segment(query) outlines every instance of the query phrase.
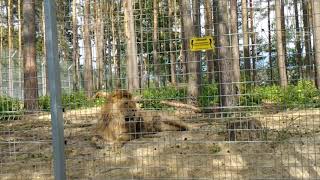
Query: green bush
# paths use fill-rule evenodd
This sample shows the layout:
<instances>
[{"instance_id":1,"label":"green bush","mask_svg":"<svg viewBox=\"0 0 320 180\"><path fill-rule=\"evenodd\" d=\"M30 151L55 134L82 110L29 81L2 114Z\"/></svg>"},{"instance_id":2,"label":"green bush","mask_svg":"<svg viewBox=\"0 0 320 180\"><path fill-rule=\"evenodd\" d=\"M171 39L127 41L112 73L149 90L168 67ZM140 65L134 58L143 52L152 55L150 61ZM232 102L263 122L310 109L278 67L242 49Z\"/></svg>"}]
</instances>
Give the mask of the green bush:
<instances>
[{"instance_id":1,"label":"green bush","mask_svg":"<svg viewBox=\"0 0 320 180\"><path fill-rule=\"evenodd\" d=\"M201 94L198 99L199 105L202 107L211 107L216 105L219 104L219 93L218 86L215 84L210 84L202 86L201 90Z\"/></svg>"},{"instance_id":2,"label":"green bush","mask_svg":"<svg viewBox=\"0 0 320 180\"><path fill-rule=\"evenodd\" d=\"M101 105L104 103L104 99L103 98L93 99L88 98L84 92L82 91L78 91L80 92L76 92L65 94L62 95L62 107L64 107L68 109L75 109L83 107L92 107L96 105ZM50 97L48 96L43 96L39 98L39 105L41 110L49 111L50 109Z\"/></svg>"},{"instance_id":3,"label":"green bush","mask_svg":"<svg viewBox=\"0 0 320 180\"><path fill-rule=\"evenodd\" d=\"M17 111L21 110L20 105L20 101L16 99L10 97L4 96L0 96L0 112L4 112L6 111L8 112Z\"/></svg>"},{"instance_id":4,"label":"green bush","mask_svg":"<svg viewBox=\"0 0 320 180\"><path fill-rule=\"evenodd\" d=\"M14 119L18 118L21 114L22 112L21 103L19 100L5 96L0 96L0 120L9 119L7 118Z\"/></svg>"},{"instance_id":5,"label":"green bush","mask_svg":"<svg viewBox=\"0 0 320 180\"><path fill-rule=\"evenodd\" d=\"M156 109L165 107L167 107L160 103L161 100L178 100L176 101L183 100L186 96L186 88L179 88L171 86L167 86L169 87L155 88L147 89L142 92L142 96L143 100L142 105L143 108L156 108Z\"/></svg>"},{"instance_id":6,"label":"green bush","mask_svg":"<svg viewBox=\"0 0 320 180\"><path fill-rule=\"evenodd\" d=\"M50 97L48 96L43 96L39 97L39 107L41 110L48 111L50 110Z\"/></svg>"},{"instance_id":7,"label":"green bush","mask_svg":"<svg viewBox=\"0 0 320 180\"><path fill-rule=\"evenodd\" d=\"M320 104L320 91L317 89L312 81L299 81L297 85L290 85L286 88L281 88L280 86L274 85L270 86L258 87L251 92L246 95L252 97L254 103L259 104L264 101L277 104L286 108L292 108L304 106L313 107L318 107ZM246 99L244 94L241 98Z\"/></svg>"}]
</instances>

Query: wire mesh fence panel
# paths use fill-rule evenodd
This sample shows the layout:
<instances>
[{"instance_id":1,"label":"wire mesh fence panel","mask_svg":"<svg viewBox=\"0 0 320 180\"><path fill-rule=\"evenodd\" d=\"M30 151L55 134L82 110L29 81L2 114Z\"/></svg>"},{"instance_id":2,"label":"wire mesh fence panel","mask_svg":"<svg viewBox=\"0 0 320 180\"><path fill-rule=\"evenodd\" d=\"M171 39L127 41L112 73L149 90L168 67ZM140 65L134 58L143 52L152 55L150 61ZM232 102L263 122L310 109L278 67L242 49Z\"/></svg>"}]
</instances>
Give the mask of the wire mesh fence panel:
<instances>
[{"instance_id":1,"label":"wire mesh fence panel","mask_svg":"<svg viewBox=\"0 0 320 180\"><path fill-rule=\"evenodd\" d=\"M63 112L67 179L319 179L320 129L320 41L320 4L318 0L198 0L109 0L105 1L76 0L56 1L58 54L61 82L61 108ZM43 2L0 0L0 111L0 179L54 179L51 129L50 100L46 47L44 9Z\"/></svg>"}]
</instances>

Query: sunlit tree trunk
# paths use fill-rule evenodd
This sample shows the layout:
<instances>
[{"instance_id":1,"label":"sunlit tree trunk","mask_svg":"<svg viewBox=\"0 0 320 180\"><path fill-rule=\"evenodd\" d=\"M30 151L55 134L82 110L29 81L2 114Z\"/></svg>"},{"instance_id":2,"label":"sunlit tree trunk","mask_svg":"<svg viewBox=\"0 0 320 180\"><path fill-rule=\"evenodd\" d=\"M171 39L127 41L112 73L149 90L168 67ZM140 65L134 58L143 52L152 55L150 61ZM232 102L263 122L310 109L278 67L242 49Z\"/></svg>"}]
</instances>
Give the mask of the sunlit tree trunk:
<instances>
[{"instance_id":1,"label":"sunlit tree trunk","mask_svg":"<svg viewBox=\"0 0 320 180\"><path fill-rule=\"evenodd\" d=\"M91 41L89 25L90 13L90 0L85 0L84 13L84 22L83 29L84 49L85 58L84 73L84 88L88 97L91 97L93 94L93 78L92 59Z\"/></svg>"},{"instance_id":2,"label":"sunlit tree trunk","mask_svg":"<svg viewBox=\"0 0 320 180\"><path fill-rule=\"evenodd\" d=\"M24 106L26 110L31 111L38 109L38 85L37 76L36 53L36 42L35 19L35 0L23 0L23 15L24 19L23 28L23 48L24 70Z\"/></svg>"},{"instance_id":3,"label":"sunlit tree trunk","mask_svg":"<svg viewBox=\"0 0 320 180\"><path fill-rule=\"evenodd\" d=\"M313 0L313 19L314 37L314 41L315 59L315 63L316 77L315 77L317 88L320 89L320 1L318 0Z\"/></svg>"},{"instance_id":4,"label":"sunlit tree trunk","mask_svg":"<svg viewBox=\"0 0 320 180\"><path fill-rule=\"evenodd\" d=\"M78 0L73 0L72 5L72 32L73 36L72 41L73 50L72 54L73 64L73 89L74 91L78 91L80 89L79 82L80 84L80 79L79 60L79 54L78 35L78 23L77 16L78 18L77 8Z\"/></svg>"},{"instance_id":5,"label":"sunlit tree trunk","mask_svg":"<svg viewBox=\"0 0 320 180\"><path fill-rule=\"evenodd\" d=\"M8 92L9 96L13 97L13 90L14 92L13 85L13 66L14 68L13 61L13 50L14 52L13 45L13 4L12 0L8 0L7 13L8 11Z\"/></svg>"},{"instance_id":6,"label":"sunlit tree trunk","mask_svg":"<svg viewBox=\"0 0 320 180\"><path fill-rule=\"evenodd\" d=\"M23 22L21 14L22 12L21 5L22 7L21 0L18 0L18 22L19 20L18 27L18 69L19 67L18 75L18 79L19 87L22 88L22 67L21 63L23 60L22 42L22 24ZM1 73L1 69L0 71ZM1 84L1 80L0 82Z\"/></svg>"},{"instance_id":7,"label":"sunlit tree trunk","mask_svg":"<svg viewBox=\"0 0 320 180\"><path fill-rule=\"evenodd\" d=\"M283 35L282 31L282 27L281 18L282 20L281 13L281 2L279 1L275 1L276 20L276 27L277 51L278 69L279 69L280 83L281 87L286 87L287 85L286 64L285 66L285 54L283 43L283 39L282 35Z\"/></svg>"},{"instance_id":8,"label":"sunlit tree trunk","mask_svg":"<svg viewBox=\"0 0 320 180\"><path fill-rule=\"evenodd\" d=\"M311 79L312 77L312 65L311 48L311 38L310 33L311 35L309 16L309 7L308 9L309 0L302 0L303 12L303 17L304 35L304 40L305 52L306 52L304 64L306 66L305 70L306 69L305 75L307 79Z\"/></svg>"},{"instance_id":9,"label":"sunlit tree trunk","mask_svg":"<svg viewBox=\"0 0 320 180\"><path fill-rule=\"evenodd\" d=\"M270 79L272 84L274 79L273 75L273 71L272 54L272 43L271 38L272 40L271 31L271 8L270 1L268 1L268 55L269 61L270 75Z\"/></svg>"},{"instance_id":10,"label":"sunlit tree trunk","mask_svg":"<svg viewBox=\"0 0 320 180\"><path fill-rule=\"evenodd\" d=\"M175 49L176 44L175 37L175 33L173 29L175 13L175 5L174 1L176 0L170 0L168 1L169 9L168 14L169 18L169 22L168 26L169 26L170 39L171 39L169 44L170 54L170 60L171 66L170 64L171 78L171 83L172 85L176 85L177 84L176 75L176 47Z\"/></svg>"},{"instance_id":11,"label":"sunlit tree trunk","mask_svg":"<svg viewBox=\"0 0 320 180\"><path fill-rule=\"evenodd\" d=\"M234 100L233 85L232 87L233 79L233 74L232 70L233 68L232 63L233 65L231 58L232 58L232 54L230 49L229 46L230 45L228 36L227 35L229 31L227 24L228 24L228 16L226 12L228 12L228 10L227 1L223 0L219 0L218 3L218 9L219 15L218 19L219 33L218 40L219 52L218 56L219 60L220 78L220 103L222 107L230 107L234 106L235 101Z\"/></svg>"},{"instance_id":12,"label":"sunlit tree trunk","mask_svg":"<svg viewBox=\"0 0 320 180\"><path fill-rule=\"evenodd\" d=\"M252 66L252 79L253 83L251 84L255 84L256 82L257 71L256 70L256 64L257 58L255 46L256 46L256 37L254 27L254 13L253 0L250 0L250 24L251 40L251 50Z\"/></svg>"},{"instance_id":13,"label":"sunlit tree trunk","mask_svg":"<svg viewBox=\"0 0 320 180\"><path fill-rule=\"evenodd\" d=\"M205 27L206 35L208 36L212 36L213 28L213 16L212 12L213 10L212 5L212 0L205 0L204 4L205 10ZM208 71L207 76L208 74L208 79L209 83L213 83L214 77L214 63L213 54L213 50L210 50L206 52L208 67Z\"/></svg>"},{"instance_id":14,"label":"sunlit tree trunk","mask_svg":"<svg viewBox=\"0 0 320 180\"><path fill-rule=\"evenodd\" d=\"M249 38L248 21L248 15L247 0L242 0L242 22L243 40L244 57L245 73L246 81L250 81L251 79L251 64L250 60L249 43Z\"/></svg>"},{"instance_id":15,"label":"sunlit tree trunk","mask_svg":"<svg viewBox=\"0 0 320 180\"><path fill-rule=\"evenodd\" d=\"M115 16L115 12L118 12L117 7L115 7L115 2L111 4L111 11L112 9L111 16L111 27L112 35L113 39L112 46L113 62L115 67L115 82L116 88L121 88L121 84L120 67L120 43L119 32L116 28L116 22L118 22Z\"/></svg>"},{"instance_id":16,"label":"sunlit tree trunk","mask_svg":"<svg viewBox=\"0 0 320 180\"><path fill-rule=\"evenodd\" d=\"M102 89L103 82L104 78L104 67L103 62L104 50L103 46L104 42L104 24L102 18L103 18L102 13L102 5L100 0L95 0L95 35L96 47L95 45L96 51L96 60L98 72L98 78L97 83L98 89Z\"/></svg>"},{"instance_id":17,"label":"sunlit tree trunk","mask_svg":"<svg viewBox=\"0 0 320 180\"><path fill-rule=\"evenodd\" d=\"M4 58L3 57L3 28L4 27L0 26L0 59ZM3 85L2 80L3 82L2 75L2 69L3 69L2 65L3 61L0 61L0 95L2 95L3 86L2 83ZM2 5L1 3L0 5Z\"/></svg>"},{"instance_id":18,"label":"sunlit tree trunk","mask_svg":"<svg viewBox=\"0 0 320 180\"><path fill-rule=\"evenodd\" d=\"M299 75L299 79L302 79L303 75L302 74L302 55L301 38L301 33L300 28L299 15L298 4L298 0L294 0L295 17L296 35L296 40L295 44L296 50L297 53L295 57L296 61L297 70Z\"/></svg>"},{"instance_id":19,"label":"sunlit tree trunk","mask_svg":"<svg viewBox=\"0 0 320 180\"><path fill-rule=\"evenodd\" d=\"M240 60L239 49L238 30L238 25L237 6L237 0L231 0L230 6L231 6L230 10L231 10L231 23L232 42L232 50L233 70L233 74L235 85L235 92L236 94L240 94Z\"/></svg>"},{"instance_id":20,"label":"sunlit tree trunk","mask_svg":"<svg viewBox=\"0 0 320 180\"><path fill-rule=\"evenodd\" d=\"M160 68L159 70L160 65L158 59L158 53L157 55L158 47L158 16L159 10L158 5L159 7L158 0L153 0L153 62L155 74L155 86L158 87L160 86Z\"/></svg>"},{"instance_id":21,"label":"sunlit tree trunk","mask_svg":"<svg viewBox=\"0 0 320 180\"><path fill-rule=\"evenodd\" d=\"M186 22L185 24L186 18L189 18L191 22L191 16L186 10L186 5L184 5L187 0L183 0L181 1L180 2L180 13L181 19L180 17L181 29L181 37L182 42L181 46L182 46L180 53L180 58L181 56L180 62L182 71L183 81L184 82L188 81L188 75L187 77L188 69L188 54L187 50L188 46L188 41L185 30L186 28ZM190 11L189 13L191 13Z\"/></svg>"},{"instance_id":22,"label":"sunlit tree trunk","mask_svg":"<svg viewBox=\"0 0 320 180\"><path fill-rule=\"evenodd\" d=\"M48 76L46 64L46 48L45 43L46 45L45 28L45 18L44 1L42 4L42 26L43 42L43 52L42 63L42 67L41 72L42 70L42 74L41 76L43 81L42 82L42 87L43 85L42 91L43 89L43 95L47 95L49 91L48 82ZM19 45L20 47L20 44Z\"/></svg>"},{"instance_id":23,"label":"sunlit tree trunk","mask_svg":"<svg viewBox=\"0 0 320 180\"><path fill-rule=\"evenodd\" d=\"M132 0L125 0L124 3L124 22L126 38L127 46L127 50L126 48L127 54L127 70L128 86L128 90L131 92L138 90L139 86L139 76L138 69L137 54L137 50L136 37L134 23L133 8L133 4Z\"/></svg>"}]
</instances>

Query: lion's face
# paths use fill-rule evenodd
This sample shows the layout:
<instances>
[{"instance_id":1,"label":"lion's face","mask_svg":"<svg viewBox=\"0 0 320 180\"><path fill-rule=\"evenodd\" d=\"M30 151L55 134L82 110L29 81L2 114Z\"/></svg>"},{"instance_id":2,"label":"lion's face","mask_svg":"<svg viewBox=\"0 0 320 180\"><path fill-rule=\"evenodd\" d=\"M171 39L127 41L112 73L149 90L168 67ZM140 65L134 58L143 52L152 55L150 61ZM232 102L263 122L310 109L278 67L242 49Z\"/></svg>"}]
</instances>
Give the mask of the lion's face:
<instances>
[{"instance_id":1,"label":"lion's face","mask_svg":"<svg viewBox=\"0 0 320 180\"><path fill-rule=\"evenodd\" d=\"M118 99L115 101L113 101L112 108L111 112L113 117L114 125L118 130L117 132L120 134L117 135L120 139L125 140L130 140L131 136L135 134L136 132L136 123L137 125L136 118L135 119L137 109L136 107L136 103L134 102L130 99L126 98L121 98L123 99Z\"/></svg>"}]
</instances>

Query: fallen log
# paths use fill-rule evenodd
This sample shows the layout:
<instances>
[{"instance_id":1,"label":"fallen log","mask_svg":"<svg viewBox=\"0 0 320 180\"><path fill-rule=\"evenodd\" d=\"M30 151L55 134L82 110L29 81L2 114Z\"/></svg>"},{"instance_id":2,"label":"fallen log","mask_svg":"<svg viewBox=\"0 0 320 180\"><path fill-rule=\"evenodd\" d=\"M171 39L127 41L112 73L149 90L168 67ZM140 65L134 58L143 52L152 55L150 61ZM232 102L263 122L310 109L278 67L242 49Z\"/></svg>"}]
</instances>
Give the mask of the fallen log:
<instances>
[{"instance_id":1,"label":"fallen log","mask_svg":"<svg viewBox=\"0 0 320 180\"><path fill-rule=\"evenodd\" d=\"M185 104L180 102L174 101L168 101L162 100L164 101L160 101L160 103L170 106L178 108L181 108L190 109L196 112L200 113L202 110L199 108L195 106L189 104Z\"/></svg>"}]
</instances>

